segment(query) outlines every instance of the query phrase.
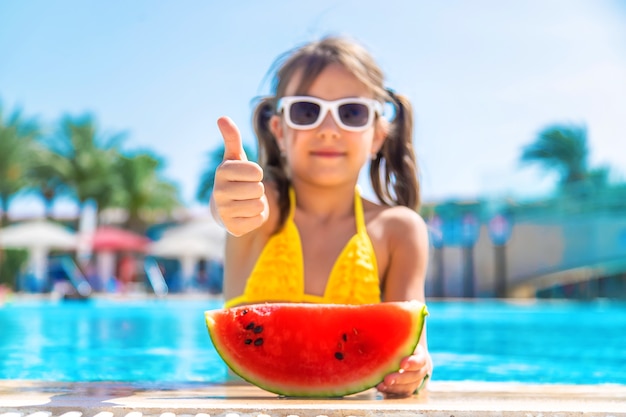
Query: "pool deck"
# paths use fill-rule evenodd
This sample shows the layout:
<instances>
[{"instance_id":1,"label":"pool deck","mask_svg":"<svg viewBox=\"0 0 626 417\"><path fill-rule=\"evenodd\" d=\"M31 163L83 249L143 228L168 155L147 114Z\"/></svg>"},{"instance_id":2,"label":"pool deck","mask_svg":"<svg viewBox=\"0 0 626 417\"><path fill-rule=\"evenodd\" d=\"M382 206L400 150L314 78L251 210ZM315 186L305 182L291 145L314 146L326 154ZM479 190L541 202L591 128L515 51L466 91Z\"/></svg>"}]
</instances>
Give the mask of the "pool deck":
<instances>
[{"instance_id":1,"label":"pool deck","mask_svg":"<svg viewBox=\"0 0 626 417\"><path fill-rule=\"evenodd\" d=\"M163 417L235 417L252 416L256 417L281 416L287 417L414 416L453 417L486 416L494 417L601 416L626 417L626 385L534 385L510 383L460 382L432 381L427 392L415 397L400 399L384 399L374 390L342 398L309 399L280 397L248 385L209 385L197 383L170 385L165 383L157 385L94 382L71 383L0 380L0 417L122 417L158 416Z\"/></svg>"}]
</instances>

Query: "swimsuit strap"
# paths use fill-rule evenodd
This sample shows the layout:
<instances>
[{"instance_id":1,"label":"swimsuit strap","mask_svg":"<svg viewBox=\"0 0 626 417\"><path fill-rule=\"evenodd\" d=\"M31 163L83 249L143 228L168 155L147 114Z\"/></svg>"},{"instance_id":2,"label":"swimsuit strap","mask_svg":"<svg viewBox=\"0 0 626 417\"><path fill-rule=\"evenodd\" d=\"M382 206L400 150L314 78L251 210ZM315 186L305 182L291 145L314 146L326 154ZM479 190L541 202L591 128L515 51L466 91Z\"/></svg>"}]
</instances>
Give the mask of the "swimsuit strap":
<instances>
[{"instance_id":1,"label":"swimsuit strap","mask_svg":"<svg viewBox=\"0 0 626 417\"><path fill-rule=\"evenodd\" d=\"M362 200L360 194L360 190L358 184L355 188L355 218L356 224L357 234L361 234L366 231L365 224L364 214Z\"/></svg>"},{"instance_id":2,"label":"swimsuit strap","mask_svg":"<svg viewBox=\"0 0 626 417\"><path fill-rule=\"evenodd\" d=\"M288 219L294 220L296 205L295 190L290 185L289 190L289 198L290 208L289 210Z\"/></svg>"}]
</instances>

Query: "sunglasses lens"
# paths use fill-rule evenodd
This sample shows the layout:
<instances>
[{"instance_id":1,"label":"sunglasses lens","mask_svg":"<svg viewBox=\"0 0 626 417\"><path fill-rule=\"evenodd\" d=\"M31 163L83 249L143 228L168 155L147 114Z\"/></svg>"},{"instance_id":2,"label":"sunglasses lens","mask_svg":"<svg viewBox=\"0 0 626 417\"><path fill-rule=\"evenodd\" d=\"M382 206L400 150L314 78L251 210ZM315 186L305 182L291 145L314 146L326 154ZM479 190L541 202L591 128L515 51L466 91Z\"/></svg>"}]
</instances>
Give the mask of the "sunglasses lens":
<instances>
[{"instance_id":1,"label":"sunglasses lens","mask_svg":"<svg viewBox=\"0 0 626 417\"><path fill-rule=\"evenodd\" d=\"M340 106L338 110L339 116L341 120L346 126L353 127L362 127L368 124L369 118L369 109L367 105L360 103L347 103Z\"/></svg>"},{"instance_id":2,"label":"sunglasses lens","mask_svg":"<svg viewBox=\"0 0 626 417\"><path fill-rule=\"evenodd\" d=\"M298 101L300 102L295 102L290 106L289 117L292 122L293 123L299 126L307 126L315 123L319 117L321 109L319 105L315 103L304 101Z\"/></svg>"}]
</instances>

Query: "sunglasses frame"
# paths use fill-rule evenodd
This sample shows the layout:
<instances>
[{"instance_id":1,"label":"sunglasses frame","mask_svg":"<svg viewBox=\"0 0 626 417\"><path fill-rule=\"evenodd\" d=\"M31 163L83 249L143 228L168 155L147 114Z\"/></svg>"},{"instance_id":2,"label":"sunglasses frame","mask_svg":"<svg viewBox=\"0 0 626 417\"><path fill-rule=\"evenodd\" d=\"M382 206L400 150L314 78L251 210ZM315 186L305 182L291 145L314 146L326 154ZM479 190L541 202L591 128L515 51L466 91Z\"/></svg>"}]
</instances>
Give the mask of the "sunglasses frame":
<instances>
[{"instance_id":1,"label":"sunglasses frame","mask_svg":"<svg viewBox=\"0 0 626 417\"><path fill-rule=\"evenodd\" d=\"M337 125L341 128L347 131L358 132L366 130L372 126L374 119L376 115L381 116L383 113L383 108L381 103L374 99L359 97L352 97L329 101L311 96L284 96L277 101L277 113L287 114L284 118L287 125L291 128L297 130L308 130L313 129L321 125L327 114L331 113ZM307 125L301 125L295 124L292 120L289 112L293 103L306 102L315 104L320 107L320 114L315 122ZM367 122L362 126L350 126L345 124L341 119L339 115L339 107L346 104L357 104L364 105L369 109Z\"/></svg>"}]
</instances>

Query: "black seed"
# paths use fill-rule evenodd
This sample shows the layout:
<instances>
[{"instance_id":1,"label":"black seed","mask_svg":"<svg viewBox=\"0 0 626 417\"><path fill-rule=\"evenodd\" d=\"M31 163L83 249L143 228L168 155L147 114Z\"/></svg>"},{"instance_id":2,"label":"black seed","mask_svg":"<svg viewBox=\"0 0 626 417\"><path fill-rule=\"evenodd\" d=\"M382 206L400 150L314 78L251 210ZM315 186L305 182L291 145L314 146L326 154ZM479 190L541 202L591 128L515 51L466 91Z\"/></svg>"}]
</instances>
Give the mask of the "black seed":
<instances>
[{"instance_id":1,"label":"black seed","mask_svg":"<svg viewBox=\"0 0 626 417\"><path fill-rule=\"evenodd\" d=\"M343 360L344 359L344 355L340 352L335 352L335 355L334 353L335 358L339 360Z\"/></svg>"},{"instance_id":2,"label":"black seed","mask_svg":"<svg viewBox=\"0 0 626 417\"><path fill-rule=\"evenodd\" d=\"M242 312L242 315L246 315L248 312L247 308L246 310L245 308Z\"/></svg>"},{"instance_id":3,"label":"black seed","mask_svg":"<svg viewBox=\"0 0 626 417\"><path fill-rule=\"evenodd\" d=\"M261 346L263 343L263 338L259 338L255 340L254 343L255 346Z\"/></svg>"},{"instance_id":4,"label":"black seed","mask_svg":"<svg viewBox=\"0 0 626 417\"><path fill-rule=\"evenodd\" d=\"M255 326L254 322L250 322L245 328L245 329L250 330L252 330Z\"/></svg>"},{"instance_id":5,"label":"black seed","mask_svg":"<svg viewBox=\"0 0 626 417\"><path fill-rule=\"evenodd\" d=\"M253 331L256 334L261 333L263 330L263 326L261 325L259 325L255 327Z\"/></svg>"},{"instance_id":6,"label":"black seed","mask_svg":"<svg viewBox=\"0 0 626 417\"><path fill-rule=\"evenodd\" d=\"M347 342L347 335L345 332L342 336L343 341L346 342Z\"/></svg>"},{"instance_id":7,"label":"black seed","mask_svg":"<svg viewBox=\"0 0 626 417\"><path fill-rule=\"evenodd\" d=\"M248 345L252 343L252 339L245 339L244 343L247 345Z\"/></svg>"}]
</instances>

